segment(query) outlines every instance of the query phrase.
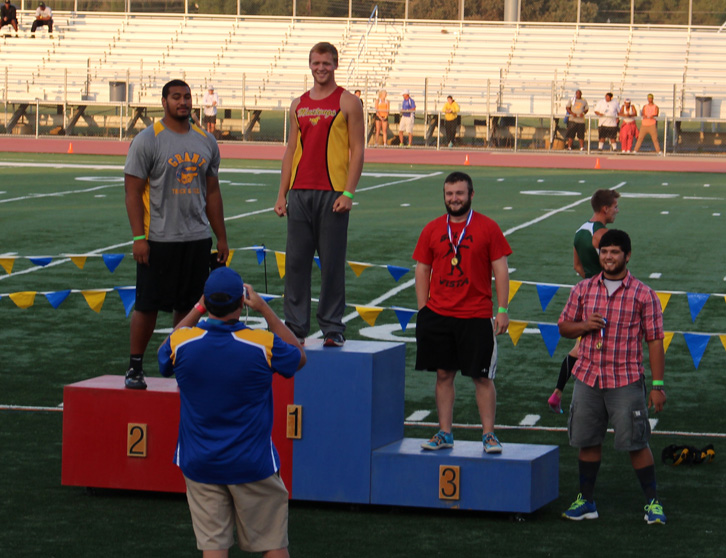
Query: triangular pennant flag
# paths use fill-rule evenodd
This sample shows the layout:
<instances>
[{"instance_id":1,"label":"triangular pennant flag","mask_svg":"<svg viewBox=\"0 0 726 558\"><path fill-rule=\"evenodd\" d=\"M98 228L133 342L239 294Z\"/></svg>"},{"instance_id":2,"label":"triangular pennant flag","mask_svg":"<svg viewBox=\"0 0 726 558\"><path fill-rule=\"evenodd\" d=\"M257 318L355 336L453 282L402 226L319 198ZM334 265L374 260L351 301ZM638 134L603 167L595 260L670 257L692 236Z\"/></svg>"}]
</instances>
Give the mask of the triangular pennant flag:
<instances>
[{"instance_id":1,"label":"triangular pennant flag","mask_svg":"<svg viewBox=\"0 0 726 558\"><path fill-rule=\"evenodd\" d=\"M698 369L700 362L711 336L706 334L687 333L683 333L685 340L694 362L696 369Z\"/></svg>"},{"instance_id":2,"label":"triangular pennant flag","mask_svg":"<svg viewBox=\"0 0 726 558\"><path fill-rule=\"evenodd\" d=\"M228 267L230 266L235 252L235 250L229 250L229 252L227 260L225 265Z\"/></svg>"},{"instance_id":3,"label":"triangular pennant flag","mask_svg":"<svg viewBox=\"0 0 726 558\"><path fill-rule=\"evenodd\" d=\"M361 274L366 268L373 266L371 264L358 262L354 262L350 261L348 263L351 268L358 278Z\"/></svg>"},{"instance_id":4,"label":"triangular pennant flag","mask_svg":"<svg viewBox=\"0 0 726 558\"><path fill-rule=\"evenodd\" d=\"M264 246L261 247L258 246L254 247L256 253L258 265L260 265L264 262L265 258L265 251Z\"/></svg>"},{"instance_id":5,"label":"triangular pennant flag","mask_svg":"<svg viewBox=\"0 0 726 558\"><path fill-rule=\"evenodd\" d=\"M542 309L544 312L548 305L559 288L558 286L546 285L541 284L537 284L536 287Z\"/></svg>"},{"instance_id":6,"label":"triangular pennant flag","mask_svg":"<svg viewBox=\"0 0 726 558\"><path fill-rule=\"evenodd\" d=\"M521 287L522 283L521 281L514 281L510 280L509 283L509 291L508 302L511 303L511 301L519 289Z\"/></svg>"},{"instance_id":7,"label":"triangular pennant flag","mask_svg":"<svg viewBox=\"0 0 726 558\"><path fill-rule=\"evenodd\" d=\"M658 297L660 301L662 312L664 312L669 301L671 297L671 293L659 292L655 292Z\"/></svg>"},{"instance_id":8,"label":"triangular pennant flag","mask_svg":"<svg viewBox=\"0 0 726 558\"><path fill-rule=\"evenodd\" d=\"M408 268L390 265L387 266L389 272L397 283L401 277L406 274L410 270Z\"/></svg>"},{"instance_id":9,"label":"triangular pennant flag","mask_svg":"<svg viewBox=\"0 0 726 558\"><path fill-rule=\"evenodd\" d=\"M286 254L283 252L277 252L276 250L275 255L279 274L280 278L284 278L285 274L285 268Z\"/></svg>"},{"instance_id":10,"label":"triangular pennant flag","mask_svg":"<svg viewBox=\"0 0 726 558\"><path fill-rule=\"evenodd\" d=\"M52 262L52 257L29 257L28 259L35 265L42 267L46 266Z\"/></svg>"},{"instance_id":11,"label":"triangular pennant flag","mask_svg":"<svg viewBox=\"0 0 726 558\"><path fill-rule=\"evenodd\" d=\"M84 268L87 258L87 256L69 256L71 260L78 268L82 270Z\"/></svg>"},{"instance_id":12,"label":"triangular pennant flag","mask_svg":"<svg viewBox=\"0 0 726 558\"><path fill-rule=\"evenodd\" d=\"M665 332L664 335L663 346L664 344L664 353L667 352L668 348L672 341L674 334L674 332Z\"/></svg>"},{"instance_id":13,"label":"triangular pennant flag","mask_svg":"<svg viewBox=\"0 0 726 558\"><path fill-rule=\"evenodd\" d=\"M377 319L381 312L382 312L383 308L379 307L373 307L355 306L356 310L363 320L371 326L374 326Z\"/></svg>"},{"instance_id":14,"label":"triangular pennant flag","mask_svg":"<svg viewBox=\"0 0 726 558\"><path fill-rule=\"evenodd\" d=\"M55 292L47 293L45 295L48 301L54 309L57 309L62 303L69 295L71 291L69 289L67 290L59 291Z\"/></svg>"},{"instance_id":15,"label":"triangular pennant flag","mask_svg":"<svg viewBox=\"0 0 726 558\"><path fill-rule=\"evenodd\" d=\"M719 335L719 337L725 350L726 350L726 334L721 334L723 335Z\"/></svg>"},{"instance_id":16,"label":"triangular pennant flag","mask_svg":"<svg viewBox=\"0 0 726 558\"><path fill-rule=\"evenodd\" d=\"M26 291L22 292L11 293L8 295L13 302L20 308L24 309L29 307L33 305L36 294L36 291Z\"/></svg>"},{"instance_id":17,"label":"triangular pennant flag","mask_svg":"<svg viewBox=\"0 0 726 558\"><path fill-rule=\"evenodd\" d=\"M16 259L15 257L2 257L4 258L0 258L0 264L8 275L11 274L14 263Z\"/></svg>"},{"instance_id":18,"label":"triangular pennant flag","mask_svg":"<svg viewBox=\"0 0 726 558\"><path fill-rule=\"evenodd\" d=\"M550 355L552 357L559 341L560 337L559 329L557 325L549 324L538 324L541 334Z\"/></svg>"},{"instance_id":19,"label":"triangular pennant flag","mask_svg":"<svg viewBox=\"0 0 726 558\"><path fill-rule=\"evenodd\" d=\"M102 258L106 266L111 273L113 273L121 262L125 256L124 254L103 254Z\"/></svg>"},{"instance_id":20,"label":"triangular pennant flag","mask_svg":"<svg viewBox=\"0 0 726 558\"><path fill-rule=\"evenodd\" d=\"M319 269L323 269L321 267L320 259L319 256L314 256L314 261Z\"/></svg>"},{"instance_id":21,"label":"triangular pennant flag","mask_svg":"<svg viewBox=\"0 0 726 558\"><path fill-rule=\"evenodd\" d=\"M392 307L398 319L402 329L402 331L406 331L406 329L413 315L416 314L416 311L404 308L398 307Z\"/></svg>"},{"instance_id":22,"label":"triangular pennant flag","mask_svg":"<svg viewBox=\"0 0 726 558\"><path fill-rule=\"evenodd\" d=\"M105 300L106 295L106 291L90 290L82 290L81 293L84 297L90 308L95 312L100 313L103 304Z\"/></svg>"},{"instance_id":23,"label":"triangular pennant flag","mask_svg":"<svg viewBox=\"0 0 726 558\"><path fill-rule=\"evenodd\" d=\"M702 309L710 295L701 293L687 293L687 297L692 319L694 323L696 318Z\"/></svg>"},{"instance_id":24,"label":"triangular pennant flag","mask_svg":"<svg viewBox=\"0 0 726 558\"><path fill-rule=\"evenodd\" d=\"M116 292L117 291L124 306L126 317L128 317L135 303L136 293L136 287L115 287Z\"/></svg>"},{"instance_id":25,"label":"triangular pennant flag","mask_svg":"<svg viewBox=\"0 0 726 558\"><path fill-rule=\"evenodd\" d=\"M275 295L263 294L258 293L261 298L266 302L269 302L275 298Z\"/></svg>"},{"instance_id":26,"label":"triangular pennant flag","mask_svg":"<svg viewBox=\"0 0 726 558\"><path fill-rule=\"evenodd\" d=\"M516 346L522 334L527 325L527 322L517 321L511 320L509 324L508 332L512 340L514 345Z\"/></svg>"}]
</instances>

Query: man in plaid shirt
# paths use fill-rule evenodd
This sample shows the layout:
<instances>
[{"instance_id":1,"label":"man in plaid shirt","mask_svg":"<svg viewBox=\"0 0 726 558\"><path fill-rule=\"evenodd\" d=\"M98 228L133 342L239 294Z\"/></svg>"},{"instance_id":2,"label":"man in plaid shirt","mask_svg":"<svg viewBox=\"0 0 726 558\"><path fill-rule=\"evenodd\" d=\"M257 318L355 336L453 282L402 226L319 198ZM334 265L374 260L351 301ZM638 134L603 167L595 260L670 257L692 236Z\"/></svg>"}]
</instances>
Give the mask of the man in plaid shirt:
<instances>
[{"instance_id":1,"label":"man in plaid shirt","mask_svg":"<svg viewBox=\"0 0 726 558\"><path fill-rule=\"evenodd\" d=\"M658 500L653 456L648 444L651 432L648 417L648 407L661 412L666 400L663 384L664 371L663 324L660 303L654 291L631 275L627 268L631 253L630 237L623 231L611 229L602 236L600 243L600 263L603 271L594 277L584 280L574 287L559 320L559 331L563 337L581 339L579 358L572 371L576 380L570 412L569 431L570 446L579 448L580 494L570 508L562 514L564 518L573 520L594 519L599 516L592 496L601 460L602 446L609 421L615 430L614 449L629 452L632 465L647 499L644 518L650 524L667 522L662 507ZM653 387L646 399L642 344L644 338L647 344Z\"/></svg>"}]
</instances>

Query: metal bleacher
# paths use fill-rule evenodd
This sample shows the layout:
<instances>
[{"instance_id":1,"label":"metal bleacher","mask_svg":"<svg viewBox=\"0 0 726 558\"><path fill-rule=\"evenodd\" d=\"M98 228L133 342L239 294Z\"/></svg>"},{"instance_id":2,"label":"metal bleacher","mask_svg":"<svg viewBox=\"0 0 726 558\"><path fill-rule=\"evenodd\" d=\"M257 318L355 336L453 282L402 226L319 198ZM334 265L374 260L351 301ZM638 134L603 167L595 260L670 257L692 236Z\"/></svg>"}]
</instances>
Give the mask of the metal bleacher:
<instances>
[{"instance_id":1,"label":"metal bleacher","mask_svg":"<svg viewBox=\"0 0 726 558\"><path fill-rule=\"evenodd\" d=\"M293 98L311 86L307 58L310 45L324 39L337 45L340 53L338 82L351 89L362 89L365 106L370 110L379 88L386 88L395 107L403 89L408 89L421 108L432 114L440 109L449 93L456 98L465 113L560 114L566 101L578 87L593 104L609 90L619 99L629 96L639 105L651 91L664 111L687 115L695 95L714 95L714 116L719 117L726 83L721 66L726 50L726 35L715 28L676 26L589 25L530 23L411 21L376 19L329 19L240 16L85 13L59 13L52 39L45 31L30 41L26 24L20 37L0 36L0 48L5 52L6 70L0 85L3 99L10 102L110 102L109 82L128 83L128 103L152 105L158 101L163 83L178 76L190 83L197 101L212 82L225 106L257 110L285 109Z\"/></svg>"}]
</instances>

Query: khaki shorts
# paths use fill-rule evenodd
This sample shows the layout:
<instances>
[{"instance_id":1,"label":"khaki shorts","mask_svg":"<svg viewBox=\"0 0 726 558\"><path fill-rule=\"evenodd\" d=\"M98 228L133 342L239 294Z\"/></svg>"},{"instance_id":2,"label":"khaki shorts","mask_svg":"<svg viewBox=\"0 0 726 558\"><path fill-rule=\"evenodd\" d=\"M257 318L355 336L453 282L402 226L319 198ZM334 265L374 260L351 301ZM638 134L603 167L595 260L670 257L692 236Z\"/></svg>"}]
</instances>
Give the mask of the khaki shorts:
<instances>
[{"instance_id":1,"label":"khaki shorts","mask_svg":"<svg viewBox=\"0 0 726 558\"><path fill-rule=\"evenodd\" d=\"M411 116L408 117L402 116L399 122L399 132L407 133L409 134L413 133L414 123L415 118Z\"/></svg>"},{"instance_id":2,"label":"khaki shorts","mask_svg":"<svg viewBox=\"0 0 726 558\"><path fill-rule=\"evenodd\" d=\"M246 552L262 552L288 547L287 529L288 523L288 492L277 473L266 479L250 483L234 485L222 485L198 483L186 477L187 495L198 550L226 550L234 545L234 526L236 522L240 549Z\"/></svg>"}]
</instances>

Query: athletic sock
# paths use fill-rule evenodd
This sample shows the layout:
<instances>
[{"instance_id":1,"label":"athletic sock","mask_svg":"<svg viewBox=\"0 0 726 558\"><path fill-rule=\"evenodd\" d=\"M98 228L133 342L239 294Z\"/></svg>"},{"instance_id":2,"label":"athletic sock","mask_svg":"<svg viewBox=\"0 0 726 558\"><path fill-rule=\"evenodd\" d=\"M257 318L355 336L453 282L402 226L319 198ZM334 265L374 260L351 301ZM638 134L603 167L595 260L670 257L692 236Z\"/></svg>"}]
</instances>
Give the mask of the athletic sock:
<instances>
[{"instance_id":1,"label":"athletic sock","mask_svg":"<svg viewBox=\"0 0 726 558\"><path fill-rule=\"evenodd\" d=\"M130 359L129 368L139 372L143 371L143 354L131 354Z\"/></svg>"},{"instance_id":2,"label":"athletic sock","mask_svg":"<svg viewBox=\"0 0 726 558\"><path fill-rule=\"evenodd\" d=\"M594 497L594 488L601 461L592 462L579 460L579 470L580 490L582 497L588 501L592 502Z\"/></svg>"},{"instance_id":3,"label":"athletic sock","mask_svg":"<svg viewBox=\"0 0 726 558\"><path fill-rule=\"evenodd\" d=\"M569 354L563 360L560 371L556 386L560 391L563 391L569 378L570 378L572 369L577 359Z\"/></svg>"},{"instance_id":4,"label":"athletic sock","mask_svg":"<svg viewBox=\"0 0 726 558\"><path fill-rule=\"evenodd\" d=\"M655 469L655 465L651 465L634 471L640 483L647 500L649 502L654 499L657 499L657 489Z\"/></svg>"}]
</instances>

